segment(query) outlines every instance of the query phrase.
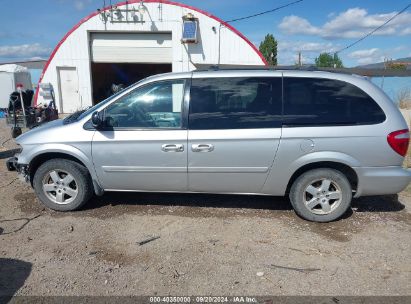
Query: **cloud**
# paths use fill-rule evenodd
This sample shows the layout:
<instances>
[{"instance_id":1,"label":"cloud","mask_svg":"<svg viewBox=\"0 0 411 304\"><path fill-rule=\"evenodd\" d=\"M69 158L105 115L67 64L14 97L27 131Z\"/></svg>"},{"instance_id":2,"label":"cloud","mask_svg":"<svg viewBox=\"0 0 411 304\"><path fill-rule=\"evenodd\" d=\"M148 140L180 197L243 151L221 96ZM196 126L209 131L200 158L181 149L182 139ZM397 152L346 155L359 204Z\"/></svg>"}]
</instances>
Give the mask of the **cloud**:
<instances>
[{"instance_id":1,"label":"cloud","mask_svg":"<svg viewBox=\"0 0 411 304\"><path fill-rule=\"evenodd\" d=\"M407 51L408 49L408 47L403 45L401 45L396 47L395 47L390 50L393 52Z\"/></svg>"},{"instance_id":2,"label":"cloud","mask_svg":"<svg viewBox=\"0 0 411 304\"><path fill-rule=\"evenodd\" d=\"M351 52L348 56L348 57L356 59L366 57L373 56L379 52L380 50L377 48L371 48L373 49L356 50L358 51Z\"/></svg>"},{"instance_id":3,"label":"cloud","mask_svg":"<svg viewBox=\"0 0 411 304\"><path fill-rule=\"evenodd\" d=\"M287 34L302 34L319 35L321 34L321 30L315 26L311 25L309 21L303 18L294 15L290 16L285 16L279 26L280 29Z\"/></svg>"},{"instance_id":4,"label":"cloud","mask_svg":"<svg viewBox=\"0 0 411 304\"><path fill-rule=\"evenodd\" d=\"M284 17L278 27L286 34L306 34L319 36L326 39L347 38L358 38L363 36L379 26L398 13L394 12L383 14L377 14L369 15L366 9L359 8L351 8L333 17L332 19L321 26L314 26L306 19L294 15ZM406 35L411 34L411 13L405 12L398 16L387 25L375 32L375 35Z\"/></svg>"},{"instance_id":5,"label":"cloud","mask_svg":"<svg viewBox=\"0 0 411 304\"><path fill-rule=\"evenodd\" d=\"M36 56L28 58L28 60L36 61L43 60L48 60L46 59L48 58L39 56Z\"/></svg>"},{"instance_id":6,"label":"cloud","mask_svg":"<svg viewBox=\"0 0 411 304\"><path fill-rule=\"evenodd\" d=\"M297 63L299 59L298 56L299 56L297 52L293 52L288 51L284 52L278 53L278 61L279 65L293 65ZM301 60L303 64L313 64L315 61L315 57L317 56L309 56L302 52L301 56Z\"/></svg>"},{"instance_id":7,"label":"cloud","mask_svg":"<svg viewBox=\"0 0 411 304\"><path fill-rule=\"evenodd\" d=\"M295 41L288 41L280 40L278 43L278 59L280 64L284 65L288 65L295 64L298 60L298 52L302 51L301 52L302 56L302 62L306 64L307 63L313 63L316 57L322 52L332 52L337 50L340 47L330 42L317 42Z\"/></svg>"},{"instance_id":8,"label":"cloud","mask_svg":"<svg viewBox=\"0 0 411 304\"><path fill-rule=\"evenodd\" d=\"M367 57L356 60L359 65L374 64L373 63L383 62L385 57L384 56L380 56L378 57Z\"/></svg>"},{"instance_id":9,"label":"cloud","mask_svg":"<svg viewBox=\"0 0 411 304\"><path fill-rule=\"evenodd\" d=\"M411 33L411 27L407 27L409 28L406 28L401 31L401 35L410 35Z\"/></svg>"},{"instance_id":10,"label":"cloud","mask_svg":"<svg viewBox=\"0 0 411 304\"><path fill-rule=\"evenodd\" d=\"M38 43L33 44L11 45L0 46L0 57L7 58L20 58L41 57L48 57L51 51L51 48L42 45Z\"/></svg>"},{"instance_id":11,"label":"cloud","mask_svg":"<svg viewBox=\"0 0 411 304\"><path fill-rule=\"evenodd\" d=\"M75 0L74 2L74 6L77 10L81 11L82 10L88 5L92 3L92 0Z\"/></svg>"},{"instance_id":12,"label":"cloud","mask_svg":"<svg viewBox=\"0 0 411 304\"><path fill-rule=\"evenodd\" d=\"M348 57L356 60L358 64L367 64L379 62L383 61L385 56L384 55L383 51L382 51L378 48L370 48L372 49L367 49L359 50L352 52L347 55Z\"/></svg>"},{"instance_id":13,"label":"cloud","mask_svg":"<svg viewBox=\"0 0 411 304\"><path fill-rule=\"evenodd\" d=\"M313 42L291 41L279 41L278 46L279 51L289 51L298 52L298 51L314 53L328 52L332 52L336 50L337 46L330 42Z\"/></svg>"},{"instance_id":14,"label":"cloud","mask_svg":"<svg viewBox=\"0 0 411 304\"><path fill-rule=\"evenodd\" d=\"M404 53L398 53L403 51L408 52L409 47L402 45L385 49L374 48L357 50L347 54L347 57L356 60L358 64L367 64L371 63L382 62L386 59L388 59L404 57Z\"/></svg>"}]
</instances>

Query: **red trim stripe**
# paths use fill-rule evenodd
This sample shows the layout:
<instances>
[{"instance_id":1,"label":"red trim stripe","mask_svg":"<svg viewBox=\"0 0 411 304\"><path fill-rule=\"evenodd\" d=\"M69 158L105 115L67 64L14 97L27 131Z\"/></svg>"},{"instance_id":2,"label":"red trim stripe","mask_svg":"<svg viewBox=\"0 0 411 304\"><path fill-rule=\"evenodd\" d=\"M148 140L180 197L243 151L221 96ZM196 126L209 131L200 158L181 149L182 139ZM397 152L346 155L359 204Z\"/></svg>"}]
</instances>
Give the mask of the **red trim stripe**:
<instances>
[{"instance_id":1,"label":"red trim stripe","mask_svg":"<svg viewBox=\"0 0 411 304\"><path fill-rule=\"evenodd\" d=\"M171 1L165 0L145 0L144 3L159 3L177 6L189 9L195 11L215 20L229 29L245 41L256 53L260 58L264 64L264 65L268 65L268 63L262 54L255 45L250 42L244 35L228 23L213 15L200 9L187 5ZM60 47L71 34L76 30L84 23L98 14L98 12L94 12L82 19L64 36L56 46L50 56L43 70L39 80L35 95L34 105L37 105L37 101L39 92L39 84L41 83L45 73L55 55ZM129 4L140 2L140 0L132 0L128 1L128 5ZM120 6L126 5L126 2L121 2L115 5ZM109 9L109 7L106 7L102 10L104 11Z\"/></svg>"}]
</instances>

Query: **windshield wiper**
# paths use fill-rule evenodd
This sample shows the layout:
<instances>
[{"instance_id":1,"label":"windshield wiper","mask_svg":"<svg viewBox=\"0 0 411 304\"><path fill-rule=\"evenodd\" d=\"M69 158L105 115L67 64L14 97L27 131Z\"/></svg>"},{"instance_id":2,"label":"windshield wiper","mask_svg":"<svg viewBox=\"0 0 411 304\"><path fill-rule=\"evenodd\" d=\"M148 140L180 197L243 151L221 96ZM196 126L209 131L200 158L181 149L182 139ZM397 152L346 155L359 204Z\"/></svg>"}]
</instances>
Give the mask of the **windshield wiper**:
<instances>
[{"instance_id":1,"label":"windshield wiper","mask_svg":"<svg viewBox=\"0 0 411 304\"><path fill-rule=\"evenodd\" d=\"M91 107L88 107L82 110L79 110L70 115L63 119L64 123L70 123L75 121L79 118L81 114L88 110Z\"/></svg>"}]
</instances>

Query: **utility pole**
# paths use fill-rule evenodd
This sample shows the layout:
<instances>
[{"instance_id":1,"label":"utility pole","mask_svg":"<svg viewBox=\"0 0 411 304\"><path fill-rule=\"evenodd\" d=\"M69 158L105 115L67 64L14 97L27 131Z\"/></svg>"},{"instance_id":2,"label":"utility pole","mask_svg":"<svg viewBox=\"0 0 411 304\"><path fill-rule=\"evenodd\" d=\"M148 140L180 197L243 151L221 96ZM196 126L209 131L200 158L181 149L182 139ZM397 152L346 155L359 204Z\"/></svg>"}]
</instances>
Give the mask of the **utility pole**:
<instances>
[{"instance_id":1,"label":"utility pole","mask_svg":"<svg viewBox=\"0 0 411 304\"><path fill-rule=\"evenodd\" d=\"M385 55L384 57L384 70L387 70L387 67L388 59ZM385 88L384 87L385 77L385 75L382 76L381 85L381 89Z\"/></svg>"}]
</instances>

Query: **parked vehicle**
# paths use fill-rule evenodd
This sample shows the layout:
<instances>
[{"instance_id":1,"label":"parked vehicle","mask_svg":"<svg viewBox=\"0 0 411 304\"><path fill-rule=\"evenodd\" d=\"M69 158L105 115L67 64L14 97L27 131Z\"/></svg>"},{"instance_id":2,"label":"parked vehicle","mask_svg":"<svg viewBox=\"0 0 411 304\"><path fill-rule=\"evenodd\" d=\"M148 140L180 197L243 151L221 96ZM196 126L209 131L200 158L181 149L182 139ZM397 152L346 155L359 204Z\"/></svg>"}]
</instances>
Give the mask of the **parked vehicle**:
<instances>
[{"instance_id":1,"label":"parked vehicle","mask_svg":"<svg viewBox=\"0 0 411 304\"><path fill-rule=\"evenodd\" d=\"M311 221L326 222L340 218L349 208L353 197L399 193L411 181L411 172L401 167L410 141L407 125L399 111L383 91L363 77L324 72L254 70L250 71L199 71L191 73L165 74L150 77L122 91L83 113L76 113L63 120L51 122L30 131L17 138L22 151L7 163L11 170L16 169L31 183L40 200L50 209L68 211L80 208L94 194L101 195L106 191L196 192L209 193L252 194L279 196L288 195L297 215Z\"/></svg>"},{"instance_id":2,"label":"parked vehicle","mask_svg":"<svg viewBox=\"0 0 411 304\"><path fill-rule=\"evenodd\" d=\"M9 104L9 97L12 92L16 91L18 85L22 85L25 90L32 90L33 88L32 86L31 75L28 69L25 67L13 64L0 64L0 109L6 109Z\"/></svg>"}]
</instances>

